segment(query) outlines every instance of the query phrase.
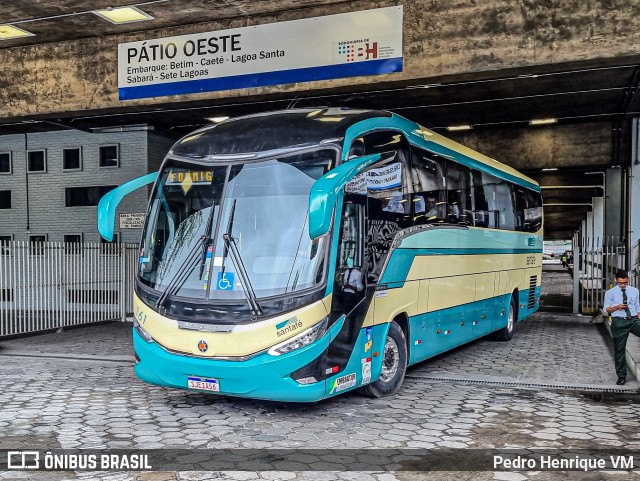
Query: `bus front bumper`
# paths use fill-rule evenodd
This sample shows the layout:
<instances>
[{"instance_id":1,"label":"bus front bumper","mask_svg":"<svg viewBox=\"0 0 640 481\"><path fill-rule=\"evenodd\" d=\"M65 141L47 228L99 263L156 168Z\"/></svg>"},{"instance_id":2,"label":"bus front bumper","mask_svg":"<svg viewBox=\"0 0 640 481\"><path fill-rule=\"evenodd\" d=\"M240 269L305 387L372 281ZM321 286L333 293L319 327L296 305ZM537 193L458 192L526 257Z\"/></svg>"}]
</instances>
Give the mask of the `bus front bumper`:
<instances>
[{"instance_id":1,"label":"bus front bumper","mask_svg":"<svg viewBox=\"0 0 640 481\"><path fill-rule=\"evenodd\" d=\"M218 381L219 392L192 390L198 392L261 399L297 402L311 402L324 399L326 390L325 381L308 384L300 384L290 377L291 373L316 359L329 346L329 336L325 336L316 342L290 353L277 356L263 353L244 361L233 361L194 357L169 352L154 342L147 342L133 328L133 347L139 360L135 366L135 373L141 380L153 384L175 388L188 389L188 377L214 379Z\"/></svg>"}]
</instances>

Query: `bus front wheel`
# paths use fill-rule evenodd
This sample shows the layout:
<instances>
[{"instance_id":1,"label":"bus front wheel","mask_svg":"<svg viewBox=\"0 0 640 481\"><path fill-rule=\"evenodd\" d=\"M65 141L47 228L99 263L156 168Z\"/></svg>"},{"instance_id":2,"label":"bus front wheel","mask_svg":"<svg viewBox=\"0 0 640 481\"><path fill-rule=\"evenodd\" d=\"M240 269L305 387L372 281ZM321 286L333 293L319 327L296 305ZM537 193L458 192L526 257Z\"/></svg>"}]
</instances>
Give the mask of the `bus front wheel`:
<instances>
[{"instance_id":1,"label":"bus front wheel","mask_svg":"<svg viewBox=\"0 0 640 481\"><path fill-rule=\"evenodd\" d=\"M407 364L407 345L404 333L398 324L394 321L390 325L382 355L382 370L380 378L371 384L362 387L359 391L363 394L367 396L376 398L394 394L400 389L405 375Z\"/></svg>"},{"instance_id":2,"label":"bus front wheel","mask_svg":"<svg viewBox=\"0 0 640 481\"><path fill-rule=\"evenodd\" d=\"M516 301L514 293L511 298L508 315L507 325L498 331L496 331L494 335L494 339L500 341L508 341L512 339L516 321L517 321L517 310Z\"/></svg>"}]
</instances>

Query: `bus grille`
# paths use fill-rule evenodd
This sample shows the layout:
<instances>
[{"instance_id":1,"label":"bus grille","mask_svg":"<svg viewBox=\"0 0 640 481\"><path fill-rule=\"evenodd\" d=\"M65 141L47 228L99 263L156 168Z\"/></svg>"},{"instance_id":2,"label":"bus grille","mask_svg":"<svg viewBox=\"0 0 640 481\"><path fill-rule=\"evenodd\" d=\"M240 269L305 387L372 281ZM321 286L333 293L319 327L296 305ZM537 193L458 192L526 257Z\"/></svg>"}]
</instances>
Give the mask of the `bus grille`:
<instances>
[{"instance_id":1,"label":"bus grille","mask_svg":"<svg viewBox=\"0 0 640 481\"><path fill-rule=\"evenodd\" d=\"M537 276L531 276L530 279L530 284L528 298L528 308L532 310L535 306L535 292L537 281Z\"/></svg>"}]
</instances>

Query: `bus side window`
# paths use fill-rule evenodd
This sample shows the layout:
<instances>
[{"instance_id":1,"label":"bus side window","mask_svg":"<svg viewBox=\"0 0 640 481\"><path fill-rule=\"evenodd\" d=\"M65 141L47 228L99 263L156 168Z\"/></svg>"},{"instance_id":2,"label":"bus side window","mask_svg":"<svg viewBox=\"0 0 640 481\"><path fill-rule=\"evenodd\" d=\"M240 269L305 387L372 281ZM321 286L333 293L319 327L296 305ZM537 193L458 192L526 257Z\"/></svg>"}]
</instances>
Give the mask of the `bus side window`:
<instances>
[{"instance_id":1,"label":"bus side window","mask_svg":"<svg viewBox=\"0 0 640 481\"><path fill-rule=\"evenodd\" d=\"M348 160L358 157L365 156L365 146L364 139L361 137L354 140L350 147L349 152L347 159Z\"/></svg>"},{"instance_id":2,"label":"bus side window","mask_svg":"<svg viewBox=\"0 0 640 481\"><path fill-rule=\"evenodd\" d=\"M517 230L528 232L536 232L542 227L542 200L540 194L519 186L513 186L516 203L516 210Z\"/></svg>"},{"instance_id":3,"label":"bus side window","mask_svg":"<svg viewBox=\"0 0 640 481\"><path fill-rule=\"evenodd\" d=\"M472 206L474 225L477 227L489 227L489 217L488 206L482 181L482 175L480 171L472 168L471 173L473 189Z\"/></svg>"},{"instance_id":4,"label":"bus side window","mask_svg":"<svg viewBox=\"0 0 640 481\"><path fill-rule=\"evenodd\" d=\"M489 218L489 228L508 230L515 230L515 214L510 185L505 181L488 173L482 172L482 181L486 199L488 204Z\"/></svg>"},{"instance_id":5,"label":"bus side window","mask_svg":"<svg viewBox=\"0 0 640 481\"><path fill-rule=\"evenodd\" d=\"M373 217L383 221L396 223L398 228L406 228L412 226L411 215L411 177L409 165L410 146L404 135L395 131L378 131L366 135L352 143L351 149L358 148L355 143L361 139L365 155L380 153L388 155L393 154L393 159L380 167L369 169L367 173L367 194L371 200L375 200L375 205Z\"/></svg>"},{"instance_id":6,"label":"bus side window","mask_svg":"<svg viewBox=\"0 0 640 481\"><path fill-rule=\"evenodd\" d=\"M412 176L413 196L411 204L413 216L413 223L416 225L445 222L447 217L446 200L444 159L438 156L430 155L425 151L413 147L412 152L412 166L411 170Z\"/></svg>"}]
</instances>

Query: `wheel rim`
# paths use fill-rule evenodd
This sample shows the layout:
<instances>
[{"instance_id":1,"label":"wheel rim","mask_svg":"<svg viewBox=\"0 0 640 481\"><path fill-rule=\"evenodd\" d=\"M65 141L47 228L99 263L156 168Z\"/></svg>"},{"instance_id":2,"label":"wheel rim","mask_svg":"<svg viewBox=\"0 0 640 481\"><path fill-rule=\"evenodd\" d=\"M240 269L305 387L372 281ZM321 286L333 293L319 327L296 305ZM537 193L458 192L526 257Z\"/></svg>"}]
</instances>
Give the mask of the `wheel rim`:
<instances>
[{"instance_id":1,"label":"wheel rim","mask_svg":"<svg viewBox=\"0 0 640 481\"><path fill-rule=\"evenodd\" d=\"M513 304L510 304L508 317L508 321L507 328L510 333L513 330L514 326L514 319L515 315L513 307Z\"/></svg>"},{"instance_id":2,"label":"wheel rim","mask_svg":"<svg viewBox=\"0 0 640 481\"><path fill-rule=\"evenodd\" d=\"M380 378L381 382L389 382L395 375L399 368L400 358L399 349L397 344L394 339L387 335L383 356L382 371Z\"/></svg>"}]
</instances>

